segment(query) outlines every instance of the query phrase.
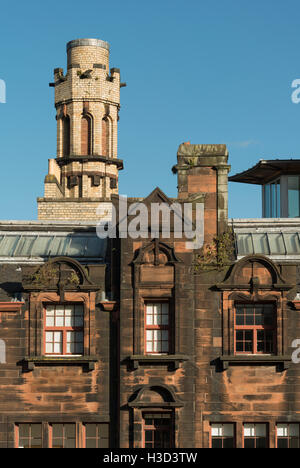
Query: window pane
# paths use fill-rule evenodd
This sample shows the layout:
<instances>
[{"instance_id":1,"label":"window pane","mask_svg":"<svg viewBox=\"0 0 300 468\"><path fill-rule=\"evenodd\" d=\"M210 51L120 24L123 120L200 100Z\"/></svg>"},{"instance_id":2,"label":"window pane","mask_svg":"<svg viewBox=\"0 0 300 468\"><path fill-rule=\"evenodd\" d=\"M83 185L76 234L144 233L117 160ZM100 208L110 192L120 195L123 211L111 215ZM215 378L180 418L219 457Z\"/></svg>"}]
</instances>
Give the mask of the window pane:
<instances>
[{"instance_id":1,"label":"window pane","mask_svg":"<svg viewBox=\"0 0 300 468\"><path fill-rule=\"evenodd\" d=\"M256 436L259 437L265 437L266 435L266 425L264 424L256 424L255 426Z\"/></svg>"},{"instance_id":2,"label":"window pane","mask_svg":"<svg viewBox=\"0 0 300 468\"><path fill-rule=\"evenodd\" d=\"M290 441L290 448L299 448L299 438L291 438Z\"/></svg>"},{"instance_id":3,"label":"window pane","mask_svg":"<svg viewBox=\"0 0 300 468\"><path fill-rule=\"evenodd\" d=\"M77 327L82 327L83 325L83 317L81 316L75 316L74 326Z\"/></svg>"},{"instance_id":4,"label":"window pane","mask_svg":"<svg viewBox=\"0 0 300 468\"><path fill-rule=\"evenodd\" d=\"M287 437L288 435L288 425L286 424L277 424L277 436L279 437L283 437L283 436Z\"/></svg>"},{"instance_id":5,"label":"window pane","mask_svg":"<svg viewBox=\"0 0 300 468\"><path fill-rule=\"evenodd\" d=\"M96 424L87 424L85 425L86 429L86 437L96 437L97 433L96 428L97 430L97 428Z\"/></svg>"},{"instance_id":6,"label":"window pane","mask_svg":"<svg viewBox=\"0 0 300 468\"><path fill-rule=\"evenodd\" d=\"M300 253L300 245L299 238L297 233L285 233L283 234L285 242L285 243L287 250L287 254L295 254Z\"/></svg>"},{"instance_id":7,"label":"window pane","mask_svg":"<svg viewBox=\"0 0 300 468\"><path fill-rule=\"evenodd\" d=\"M281 209L280 192L280 180L278 180L277 183L276 189L277 193L276 208L276 217L281 217Z\"/></svg>"},{"instance_id":8,"label":"window pane","mask_svg":"<svg viewBox=\"0 0 300 468\"><path fill-rule=\"evenodd\" d=\"M267 183L264 187L264 194L265 214L264 212L266 218L270 217L270 185L268 184Z\"/></svg>"},{"instance_id":9,"label":"window pane","mask_svg":"<svg viewBox=\"0 0 300 468\"><path fill-rule=\"evenodd\" d=\"M256 448L267 448L267 439L265 438L258 438L256 441Z\"/></svg>"},{"instance_id":10,"label":"window pane","mask_svg":"<svg viewBox=\"0 0 300 468\"><path fill-rule=\"evenodd\" d=\"M68 331L67 334L67 342L70 343L74 342L75 340L75 333L70 331Z\"/></svg>"},{"instance_id":11,"label":"window pane","mask_svg":"<svg viewBox=\"0 0 300 468\"><path fill-rule=\"evenodd\" d=\"M46 342L48 343L53 342L53 332L46 332L45 336L46 338Z\"/></svg>"},{"instance_id":12,"label":"window pane","mask_svg":"<svg viewBox=\"0 0 300 468\"><path fill-rule=\"evenodd\" d=\"M66 305L65 308L65 314L66 316L70 316L74 314L74 306L72 305Z\"/></svg>"},{"instance_id":13,"label":"window pane","mask_svg":"<svg viewBox=\"0 0 300 468\"><path fill-rule=\"evenodd\" d=\"M244 325L245 323L245 319L244 308L242 307L237 306L236 309L236 325Z\"/></svg>"},{"instance_id":14,"label":"window pane","mask_svg":"<svg viewBox=\"0 0 300 468\"><path fill-rule=\"evenodd\" d=\"M61 354L62 352L62 343L54 343L54 353Z\"/></svg>"},{"instance_id":15,"label":"window pane","mask_svg":"<svg viewBox=\"0 0 300 468\"><path fill-rule=\"evenodd\" d=\"M32 439L31 440L31 447L34 448L42 448L42 439L40 438L34 438Z\"/></svg>"},{"instance_id":16,"label":"window pane","mask_svg":"<svg viewBox=\"0 0 300 468\"><path fill-rule=\"evenodd\" d=\"M255 309L255 325L262 325L263 323L263 307L261 306L256 306Z\"/></svg>"},{"instance_id":17,"label":"window pane","mask_svg":"<svg viewBox=\"0 0 300 468\"><path fill-rule=\"evenodd\" d=\"M250 234L241 234L239 233L235 236L237 236L237 245L238 255L246 255L255 253L253 251L253 249L252 238Z\"/></svg>"},{"instance_id":18,"label":"window pane","mask_svg":"<svg viewBox=\"0 0 300 468\"><path fill-rule=\"evenodd\" d=\"M222 424L212 424L211 427L211 434L213 437L218 436L222 436Z\"/></svg>"},{"instance_id":19,"label":"window pane","mask_svg":"<svg viewBox=\"0 0 300 468\"><path fill-rule=\"evenodd\" d=\"M65 440L65 444L64 448L76 448L76 440L74 439L67 439Z\"/></svg>"},{"instance_id":20,"label":"window pane","mask_svg":"<svg viewBox=\"0 0 300 468\"><path fill-rule=\"evenodd\" d=\"M64 325L64 317L56 316L55 321L55 326L58 327L63 327Z\"/></svg>"},{"instance_id":21,"label":"window pane","mask_svg":"<svg viewBox=\"0 0 300 468\"><path fill-rule=\"evenodd\" d=\"M19 448L30 448L29 445L29 439L27 438L21 438L20 436L19 441Z\"/></svg>"},{"instance_id":22,"label":"window pane","mask_svg":"<svg viewBox=\"0 0 300 468\"><path fill-rule=\"evenodd\" d=\"M77 354L82 354L83 352L83 343L76 343L75 346L75 351L73 351Z\"/></svg>"},{"instance_id":23,"label":"window pane","mask_svg":"<svg viewBox=\"0 0 300 468\"><path fill-rule=\"evenodd\" d=\"M270 183L271 193L271 217L274 218L276 217L276 202L277 198L276 193L276 183L272 183L271 185Z\"/></svg>"},{"instance_id":24,"label":"window pane","mask_svg":"<svg viewBox=\"0 0 300 468\"><path fill-rule=\"evenodd\" d=\"M65 327L73 327L74 325L74 317L69 316L65 316Z\"/></svg>"},{"instance_id":25,"label":"window pane","mask_svg":"<svg viewBox=\"0 0 300 468\"><path fill-rule=\"evenodd\" d=\"M232 424L224 424L223 427L223 436L229 437L233 437L234 433L234 425Z\"/></svg>"},{"instance_id":26,"label":"window pane","mask_svg":"<svg viewBox=\"0 0 300 468\"><path fill-rule=\"evenodd\" d=\"M99 438L98 440L98 444L99 448L109 448L109 439L107 438Z\"/></svg>"},{"instance_id":27,"label":"window pane","mask_svg":"<svg viewBox=\"0 0 300 468\"><path fill-rule=\"evenodd\" d=\"M161 352L161 342L159 341L154 341L153 346L153 351L157 353Z\"/></svg>"},{"instance_id":28,"label":"window pane","mask_svg":"<svg viewBox=\"0 0 300 468\"><path fill-rule=\"evenodd\" d=\"M289 176L288 179L288 217L299 217L299 177L297 176Z\"/></svg>"},{"instance_id":29,"label":"window pane","mask_svg":"<svg viewBox=\"0 0 300 468\"><path fill-rule=\"evenodd\" d=\"M214 438L212 440L212 448L219 449L223 448L222 441L222 439Z\"/></svg>"},{"instance_id":30,"label":"window pane","mask_svg":"<svg viewBox=\"0 0 300 468\"><path fill-rule=\"evenodd\" d=\"M52 443L52 447L55 448L64 448L63 443L63 439L59 438L55 439L53 439Z\"/></svg>"},{"instance_id":31,"label":"window pane","mask_svg":"<svg viewBox=\"0 0 300 468\"><path fill-rule=\"evenodd\" d=\"M47 327L51 327L54 326L54 317L51 317L47 316L46 319L46 325Z\"/></svg>"},{"instance_id":32,"label":"window pane","mask_svg":"<svg viewBox=\"0 0 300 468\"><path fill-rule=\"evenodd\" d=\"M109 438L109 424L105 424L106 423L102 424L98 424L98 431L100 435L101 438Z\"/></svg>"},{"instance_id":33,"label":"window pane","mask_svg":"<svg viewBox=\"0 0 300 468\"><path fill-rule=\"evenodd\" d=\"M97 448L97 440L95 439L87 439L86 442L86 448Z\"/></svg>"},{"instance_id":34,"label":"window pane","mask_svg":"<svg viewBox=\"0 0 300 468\"><path fill-rule=\"evenodd\" d=\"M75 436L75 424L66 424L64 425L65 431L65 436L68 438L74 438Z\"/></svg>"},{"instance_id":35,"label":"window pane","mask_svg":"<svg viewBox=\"0 0 300 468\"><path fill-rule=\"evenodd\" d=\"M278 438L277 441L277 447L281 449L281 448L284 449L289 448L288 445L288 438L284 438L282 439Z\"/></svg>"},{"instance_id":36,"label":"window pane","mask_svg":"<svg viewBox=\"0 0 300 468\"><path fill-rule=\"evenodd\" d=\"M289 436L297 436L298 438L299 434L299 424L289 424Z\"/></svg>"},{"instance_id":37,"label":"window pane","mask_svg":"<svg viewBox=\"0 0 300 468\"><path fill-rule=\"evenodd\" d=\"M78 343L82 343L83 341L83 332L75 332L75 341Z\"/></svg>"},{"instance_id":38,"label":"window pane","mask_svg":"<svg viewBox=\"0 0 300 468\"><path fill-rule=\"evenodd\" d=\"M223 448L233 448L235 447L234 442L234 438L232 438L228 437L223 440Z\"/></svg>"},{"instance_id":39,"label":"window pane","mask_svg":"<svg viewBox=\"0 0 300 468\"><path fill-rule=\"evenodd\" d=\"M254 325L254 309L251 307L246 307L246 325Z\"/></svg>"},{"instance_id":40,"label":"window pane","mask_svg":"<svg viewBox=\"0 0 300 468\"><path fill-rule=\"evenodd\" d=\"M52 436L56 438L57 437L62 437L63 435L63 424L52 424Z\"/></svg>"},{"instance_id":41,"label":"window pane","mask_svg":"<svg viewBox=\"0 0 300 468\"><path fill-rule=\"evenodd\" d=\"M30 425L28 424L20 424L19 427L19 436L22 437L29 437L30 435Z\"/></svg>"},{"instance_id":42,"label":"window pane","mask_svg":"<svg viewBox=\"0 0 300 468\"><path fill-rule=\"evenodd\" d=\"M162 343L162 347L161 351L166 353L167 352L169 351L169 345L168 341L163 341Z\"/></svg>"},{"instance_id":43,"label":"window pane","mask_svg":"<svg viewBox=\"0 0 300 468\"><path fill-rule=\"evenodd\" d=\"M42 425L40 424L32 424L31 427L31 436L34 438L41 438L42 434Z\"/></svg>"},{"instance_id":44,"label":"window pane","mask_svg":"<svg viewBox=\"0 0 300 468\"><path fill-rule=\"evenodd\" d=\"M265 234L252 234L253 238L254 249L254 253L270 254L267 239L267 235Z\"/></svg>"},{"instance_id":45,"label":"window pane","mask_svg":"<svg viewBox=\"0 0 300 468\"><path fill-rule=\"evenodd\" d=\"M146 351L149 352L153 352L153 345L152 341L147 341L146 347Z\"/></svg>"},{"instance_id":46,"label":"window pane","mask_svg":"<svg viewBox=\"0 0 300 468\"><path fill-rule=\"evenodd\" d=\"M253 437L255 434L254 428L254 424L244 424L244 436L247 437Z\"/></svg>"},{"instance_id":47,"label":"window pane","mask_svg":"<svg viewBox=\"0 0 300 468\"><path fill-rule=\"evenodd\" d=\"M285 253L285 249L282 235L281 233L277 233L275 234L268 234L268 238L270 247L271 254L277 254L284 255Z\"/></svg>"}]
</instances>

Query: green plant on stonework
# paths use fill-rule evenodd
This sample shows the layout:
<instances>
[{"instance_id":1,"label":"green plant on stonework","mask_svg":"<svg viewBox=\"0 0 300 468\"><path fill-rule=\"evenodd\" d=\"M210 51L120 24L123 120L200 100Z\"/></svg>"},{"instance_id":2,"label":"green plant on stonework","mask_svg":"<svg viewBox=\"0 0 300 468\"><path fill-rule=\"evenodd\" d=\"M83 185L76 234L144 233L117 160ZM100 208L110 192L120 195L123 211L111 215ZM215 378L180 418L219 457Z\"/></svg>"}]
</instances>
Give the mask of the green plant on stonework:
<instances>
[{"instance_id":1,"label":"green plant on stonework","mask_svg":"<svg viewBox=\"0 0 300 468\"><path fill-rule=\"evenodd\" d=\"M187 165L191 166L189 167L194 167L196 162L196 159L194 158L190 158L185 161Z\"/></svg>"},{"instance_id":2,"label":"green plant on stonework","mask_svg":"<svg viewBox=\"0 0 300 468\"><path fill-rule=\"evenodd\" d=\"M234 237L232 229L228 229L221 234L213 239L211 243L206 243L202 248L196 259L195 268L196 271L203 270L211 270L216 269L220 270L232 262L232 258L235 250L234 245Z\"/></svg>"},{"instance_id":3,"label":"green plant on stonework","mask_svg":"<svg viewBox=\"0 0 300 468\"><path fill-rule=\"evenodd\" d=\"M79 278L76 272L73 271L70 275L68 279L70 283L75 285L79 285Z\"/></svg>"},{"instance_id":4,"label":"green plant on stonework","mask_svg":"<svg viewBox=\"0 0 300 468\"><path fill-rule=\"evenodd\" d=\"M59 271L57 266L49 265L47 265L42 267L31 276L30 279L33 284L46 284L52 281L57 278L58 278Z\"/></svg>"}]
</instances>

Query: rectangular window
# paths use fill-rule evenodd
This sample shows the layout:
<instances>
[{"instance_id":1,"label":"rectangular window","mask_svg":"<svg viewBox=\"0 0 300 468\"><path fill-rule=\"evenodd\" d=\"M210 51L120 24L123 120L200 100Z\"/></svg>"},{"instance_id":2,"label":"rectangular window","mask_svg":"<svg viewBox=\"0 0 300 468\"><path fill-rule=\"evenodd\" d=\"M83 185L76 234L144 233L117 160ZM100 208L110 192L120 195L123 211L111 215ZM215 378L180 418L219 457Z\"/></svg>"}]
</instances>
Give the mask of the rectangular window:
<instances>
[{"instance_id":1,"label":"rectangular window","mask_svg":"<svg viewBox=\"0 0 300 468\"><path fill-rule=\"evenodd\" d=\"M264 217L276 218L281 216L280 191L280 179L277 180L269 184L264 185Z\"/></svg>"},{"instance_id":2,"label":"rectangular window","mask_svg":"<svg viewBox=\"0 0 300 468\"><path fill-rule=\"evenodd\" d=\"M49 448L76 448L77 444L76 443L76 423L65 423L61 424L59 423L49 424Z\"/></svg>"},{"instance_id":3,"label":"rectangular window","mask_svg":"<svg viewBox=\"0 0 300 468\"><path fill-rule=\"evenodd\" d=\"M228 423L223 424L211 424L211 448L235 448L235 431L234 424Z\"/></svg>"},{"instance_id":4,"label":"rectangular window","mask_svg":"<svg viewBox=\"0 0 300 468\"><path fill-rule=\"evenodd\" d=\"M16 424L15 429L15 448L42 448L42 423L23 423L21 424Z\"/></svg>"},{"instance_id":5,"label":"rectangular window","mask_svg":"<svg viewBox=\"0 0 300 468\"><path fill-rule=\"evenodd\" d=\"M275 308L273 304L236 304L235 309L235 353L256 354L274 354L276 351L276 319Z\"/></svg>"},{"instance_id":6,"label":"rectangular window","mask_svg":"<svg viewBox=\"0 0 300 468\"><path fill-rule=\"evenodd\" d=\"M299 437L299 423L295 424L284 424L278 423L276 427L276 435L277 445L276 443L277 448L300 448Z\"/></svg>"},{"instance_id":7,"label":"rectangular window","mask_svg":"<svg viewBox=\"0 0 300 468\"><path fill-rule=\"evenodd\" d=\"M169 320L170 322L169 313L169 302L155 302L153 303L147 303L145 307L145 345L146 353L151 354L165 354L170 352L170 331Z\"/></svg>"},{"instance_id":8,"label":"rectangular window","mask_svg":"<svg viewBox=\"0 0 300 468\"><path fill-rule=\"evenodd\" d=\"M146 413L143 416L144 448L171 448L173 445L173 419L171 413L156 413L152 414Z\"/></svg>"},{"instance_id":9,"label":"rectangular window","mask_svg":"<svg viewBox=\"0 0 300 468\"><path fill-rule=\"evenodd\" d=\"M244 424L244 448L268 448L267 429L267 425L260 423L256 424L250 423L246 423L248 424Z\"/></svg>"},{"instance_id":10,"label":"rectangular window","mask_svg":"<svg viewBox=\"0 0 300 468\"><path fill-rule=\"evenodd\" d=\"M83 425L83 433L85 444L85 448L109 448L109 425L104 423L103 424L93 423L87 423Z\"/></svg>"},{"instance_id":11,"label":"rectangular window","mask_svg":"<svg viewBox=\"0 0 300 468\"><path fill-rule=\"evenodd\" d=\"M44 324L45 322L44 335L45 346L44 351L46 355L68 355L72 354L79 355L83 354L83 321L84 309L82 304L74 305L47 305L45 309Z\"/></svg>"}]
</instances>

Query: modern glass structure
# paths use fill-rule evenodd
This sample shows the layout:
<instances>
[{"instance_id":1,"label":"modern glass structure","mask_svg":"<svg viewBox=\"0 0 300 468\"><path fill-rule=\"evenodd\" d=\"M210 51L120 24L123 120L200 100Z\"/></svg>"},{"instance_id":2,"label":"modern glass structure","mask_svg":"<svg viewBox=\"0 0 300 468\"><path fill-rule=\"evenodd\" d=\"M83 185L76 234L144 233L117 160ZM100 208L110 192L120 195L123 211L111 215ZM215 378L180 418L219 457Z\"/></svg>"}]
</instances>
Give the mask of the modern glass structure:
<instances>
[{"instance_id":1,"label":"modern glass structure","mask_svg":"<svg viewBox=\"0 0 300 468\"><path fill-rule=\"evenodd\" d=\"M265 218L296 218L300 217L300 160L262 160L255 166L243 172L230 177L229 181L255 184L262 186L262 216Z\"/></svg>"}]
</instances>

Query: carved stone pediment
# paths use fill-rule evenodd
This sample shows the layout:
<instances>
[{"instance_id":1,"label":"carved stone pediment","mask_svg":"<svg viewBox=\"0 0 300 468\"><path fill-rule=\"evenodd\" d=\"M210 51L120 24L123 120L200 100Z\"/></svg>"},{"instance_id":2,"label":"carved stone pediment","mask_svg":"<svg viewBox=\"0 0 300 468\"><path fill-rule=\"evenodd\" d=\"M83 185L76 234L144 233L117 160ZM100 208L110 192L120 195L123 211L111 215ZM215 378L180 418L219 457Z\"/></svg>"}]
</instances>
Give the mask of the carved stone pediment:
<instances>
[{"instance_id":1,"label":"carved stone pediment","mask_svg":"<svg viewBox=\"0 0 300 468\"><path fill-rule=\"evenodd\" d=\"M217 284L217 288L224 290L238 289L249 290L256 294L258 290L265 289L288 290L296 286L287 282L286 280L281 274L276 264L268 258L262 255L248 255L236 263L233 267L227 279L223 283Z\"/></svg>"},{"instance_id":2,"label":"carved stone pediment","mask_svg":"<svg viewBox=\"0 0 300 468\"><path fill-rule=\"evenodd\" d=\"M137 256L133 262L134 264L138 264L155 265L155 266L172 264L177 263L182 261L176 256L174 249L163 242L160 242L159 239L153 239L152 241L140 249Z\"/></svg>"}]
</instances>

